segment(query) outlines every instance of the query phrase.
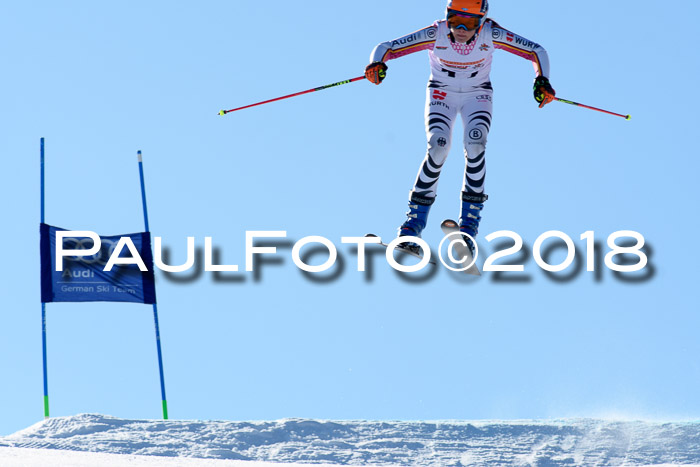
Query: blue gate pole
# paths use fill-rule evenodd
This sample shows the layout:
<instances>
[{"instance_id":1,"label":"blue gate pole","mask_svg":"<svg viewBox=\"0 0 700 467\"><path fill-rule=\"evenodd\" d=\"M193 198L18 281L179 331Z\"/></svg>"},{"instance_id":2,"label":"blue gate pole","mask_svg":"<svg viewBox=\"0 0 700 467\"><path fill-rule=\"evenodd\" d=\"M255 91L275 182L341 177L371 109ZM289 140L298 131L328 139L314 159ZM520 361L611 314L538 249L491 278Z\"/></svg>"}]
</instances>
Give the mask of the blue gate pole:
<instances>
[{"instance_id":1,"label":"blue gate pole","mask_svg":"<svg viewBox=\"0 0 700 467\"><path fill-rule=\"evenodd\" d=\"M48 383L47 358L47 344L46 309L46 305L42 300L42 350L43 366L44 416L45 420L49 418L49 406ZM41 223L45 223L45 140L42 136L40 140L40 189Z\"/></svg>"},{"instance_id":2,"label":"blue gate pole","mask_svg":"<svg viewBox=\"0 0 700 467\"><path fill-rule=\"evenodd\" d=\"M160 336L158 315L156 303L154 303L153 308L155 328L158 359L162 401L163 419L168 420L168 412L165 388L164 374L162 358L161 341ZM145 226L145 230L150 233L149 227L147 206L142 156L140 149L137 153L138 155L138 159L142 199Z\"/></svg>"}]
</instances>

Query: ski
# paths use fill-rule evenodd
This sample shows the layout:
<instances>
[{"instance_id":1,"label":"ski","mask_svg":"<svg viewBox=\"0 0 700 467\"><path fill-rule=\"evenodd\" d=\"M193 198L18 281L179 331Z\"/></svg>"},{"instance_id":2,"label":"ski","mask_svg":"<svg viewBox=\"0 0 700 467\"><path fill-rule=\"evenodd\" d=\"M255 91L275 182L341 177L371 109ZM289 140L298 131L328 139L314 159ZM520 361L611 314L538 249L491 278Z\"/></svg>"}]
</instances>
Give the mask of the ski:
<instances>
[{"instance_id":1,"label":"ski","mask_svg":"<svg viewBox=\"0 0 700 467\"><path fill-rule=\"evenodd\" d=\"M397 245L396 250L398 251L418 258L422 260L424 258L421 254L409 249L398 246ZM369 233L364 236L367 237L378 237L376 234ZM388 248L388 244L382 242L376 244ZM437 265L437 262L431 258L429 261L430 264Z\"/></svg>"},{"instance_id":2,"label":"ski","mask_svg":"<svg viewBox=\"0 0 700 467\"><path fill-rule=\"evenodd\" d=\"M464 240L460 241L454 241L454 249L457 255L459 261L463 261L463 264L467 264L471 263L473 259L471 253ZM460 232L458 224L454 220L446 219L441 224L441 229L446 236L451 237ZM482 276L475 262L469 268L463 271L468 274L479 276Z\"/></svg>"}]
</instances>

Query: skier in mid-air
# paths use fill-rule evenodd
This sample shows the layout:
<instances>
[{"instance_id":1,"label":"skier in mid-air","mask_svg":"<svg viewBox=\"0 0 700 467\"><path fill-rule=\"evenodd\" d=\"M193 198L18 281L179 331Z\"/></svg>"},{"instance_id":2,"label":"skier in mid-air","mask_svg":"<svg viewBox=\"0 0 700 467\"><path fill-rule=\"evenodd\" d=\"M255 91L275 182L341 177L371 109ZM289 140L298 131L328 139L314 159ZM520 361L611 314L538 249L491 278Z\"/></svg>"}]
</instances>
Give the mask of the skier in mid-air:
<instances>
[{"instance_id":1,"label":"skier in mid-air","mask_svg":"<svg viewBox=\"0 0 700 467\"><path fill-rule=\"evenodd\" d=\"M488 197L484 191L485 169L485 147L492 117L492 87L489 76L494 49L501 49L532 61L535 69L534 96L541 108L553 100L556 94L549 82L549 60L546 51L539 45L503 28L491 19L487 19L488 0L449 0L447 6L446 19L437 21L430 26L403 37L379 44L372 52L370 62L365 71L366 78L374 84L380 84L386 75L387 61L428 49L431 69L431 75L428 83L425 115L428 149L409 197L409 208L406 221L399 227L399 236L419 236L426 226L429 210L435 200L439 175L451 147L453 126L457 115L461 115L464 129L463 140L466 162L459 221L459 230L473 237L477 235L482 209ZM414 243L405 242L402 246L418 253L419 247ZM474 244L467 237L467 243L473 255Z\"/></svg>"}]
</instances>

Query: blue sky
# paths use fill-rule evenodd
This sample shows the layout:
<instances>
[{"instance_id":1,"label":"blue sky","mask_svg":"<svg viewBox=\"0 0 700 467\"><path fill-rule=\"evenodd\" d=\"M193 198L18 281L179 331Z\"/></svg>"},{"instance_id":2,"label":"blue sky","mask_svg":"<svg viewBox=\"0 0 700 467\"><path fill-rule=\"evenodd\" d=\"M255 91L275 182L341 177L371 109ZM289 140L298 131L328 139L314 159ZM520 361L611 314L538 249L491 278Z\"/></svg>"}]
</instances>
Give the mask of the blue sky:
<instances>
[{"instance_id":1,"label":"blue sky","mask_svg":"<svg viewBox=\"0 0 700 467\"><path fill-rule=\"evenodd\" d=\"M529 257L519 281L498 281L491 272L476 282L440 268L430 279L403 280L377 255L371 277L354 271L354 254L339 238L373 232L390 240L403 218L407 195L425 151L423 112L428 66L425 52L390 62L387 80L379 87L364 81L219 117L216 112L361 75L374 45L426 26L444 15L444 2L403 1L401 6L360 0L348 8L313 0L290 8L288 2L123 2L116 4L33 2L0 6L0 32L3 54L0 148L4 259L0 275L0 434L10 433L42 419L41 331L39 281L39 138L47 138L47 223L115 235L143 229L136 151L143 150L152 234L171 247L173 262L184 261L186 236L212 237L224 263L243 265L246 230L286 230L291 243L312 234L333 240L347 266L334 280L311 281L292 264L290 247L280 248L277 263L263 265L257 278L245 271L218 281L211 272L185 282L156 274L170 418L243 420L306 417L330 419L506 419L593 416L698 419L700 414L696 287L698 253L695 247L698 159L694 157L698 66L693 47L698 5L689 1L676 2L674 10L659 18L653 2L613 1L606 12L582 10L567 2L492 2L490 15L503 26L543 45L550 54L552 84L561 97L632 115L631 121L556 103L539 110L531 95L533 72L530 63L499 50L493 63L494 120L487 150L487 201L479 239L487 254L494 250L482 237L498 230L516 231L530 248L546 230L564 231L581 247L580 234L591 229L602 242L617 230L637 230L652 248L653 275L645 281L630 284L603 268L599 277L582 270L567 281L552 280ZM96 412L127 418L159 418L160 398L151 307L131 304L48 304L49 381L52 416ZM440 191L423 238L436 247L441 219L456 217L464 158L455 144L441 177Z\"/></svg>"}]
</instances>

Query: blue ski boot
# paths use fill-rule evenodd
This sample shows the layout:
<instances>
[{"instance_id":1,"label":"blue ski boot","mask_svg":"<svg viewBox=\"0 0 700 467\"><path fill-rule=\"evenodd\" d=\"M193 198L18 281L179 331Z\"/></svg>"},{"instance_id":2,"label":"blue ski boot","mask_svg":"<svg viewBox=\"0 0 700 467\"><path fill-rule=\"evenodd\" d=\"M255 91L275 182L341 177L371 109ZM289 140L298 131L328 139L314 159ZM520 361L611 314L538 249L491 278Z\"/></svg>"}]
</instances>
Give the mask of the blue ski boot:
<instances>
[{"instance_id":1,"label":"blue ski boot","mask_svg":"<svg viewBox=\"0 0 700 467\"><path fill-rule=\"evenodd\" d=\"M480 213L484 206L484 202L488 199L488 195L466 192L462 192L462 198L461 215L459 219L459 225L460 231L469 235L474 238L476 238L481 217ZM465 240L470 250L473 258L475 249L474 243L469 238L465 237Z\"/></svg>"},{"instance_id":2,"label":"blue ski boot","mask_svg":"<svg viewBox=\"0 0 700 467\"><path fill-rule=\"evenodd\" d=\"M423 229L426 227L428 215L431 207L436 198L424 198L412 193L409 203L409 210L406 214L408 219L400 226L398 233L399 237L404 236L411 236L420 237ZM399 247L409 250L420 255L420 248L415 242L406 242L398 245Z\"/></svg>"}]
</instances>

